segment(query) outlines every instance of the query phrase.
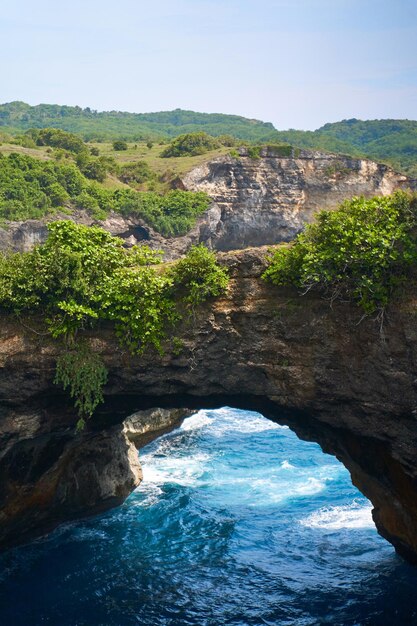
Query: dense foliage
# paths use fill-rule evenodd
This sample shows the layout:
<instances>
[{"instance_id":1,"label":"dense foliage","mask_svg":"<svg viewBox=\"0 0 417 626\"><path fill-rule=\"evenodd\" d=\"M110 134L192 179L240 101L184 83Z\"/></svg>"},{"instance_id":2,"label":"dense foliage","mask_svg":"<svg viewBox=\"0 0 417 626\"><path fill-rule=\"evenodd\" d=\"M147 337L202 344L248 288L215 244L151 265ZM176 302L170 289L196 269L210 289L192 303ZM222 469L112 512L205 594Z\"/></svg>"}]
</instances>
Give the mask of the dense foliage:
<instances>
[{"instance_id":1,"label":"dense foliage","mask_svg":"<svg viewBox=\"0 0 417 626\"><path fill-rule=\"evenodd\" d=\"M272 124L233 115L199 113L177 109L173 111L139 114L116 111L100 112L86 108L44 104L33 106L17 101L0 105L0 126L18 130L25 130L32 127L38 128L53 127L81 134L87 140L93 139L110 140L123 138L129 140L158 139L178 136L185 133L204 131L213 136L230 135L235 138L248 141L266 141L275 139L276 132Z\"/></svg>"},{"instance_id":2,"label":"dense foliage","mask_svg":"<svg viewBox=\"0 0 417 626\"><path fill-rule=\"evenodd\" d=\"M81 152L87 149L83 140L78 135L58 129L50 128L44 128L42 129L29 129L25 134L25 136L31 138L36 146L48 146L71 151L77 153Z\"/></svg>"},{"instance_id":3,"label":"dense foliage","mask_svg":"<svg viewBox=\"0 0 417 626\"><path fill-rule=\"evenodd\" d=\"M107 376L98 357L90 353L80 339L84 331L103 321L112 322L120 342L136 355L151 347L161 353L167 340L167 333L180 318L180 310L191 305L195 306L208 298L223 293L227 285L227 277L224 270L218 267L214 255L201 247L193 249L188 257L178 263L179 268L166 271L159 265L160 254L144 246L125 249L121 241L98 227L86 227L66 220L49 224L49 235L45 244L35 248L32 252L0 254L0 309L19 316L35 314L43 319L47 330L54 338L64 340L68 350L58 361L56 381L70 390L82 419L88 417L102 398L101 390Z\"/></svg>"},{"instance_id":4,"label":"dense foliage","mask_svg":"<svg viewBox=\"0 0 417 626\"><path fill-rule=\"evenodd\" d=\"M215 255L202 244L191 247L186 257L177 262L170 273L176 286L185 302L194 307L199 305L210 297L216 297L224 293L228 283L228 278L226 270L217 264Z\"/></svg>"},{"instance_id":5,"label":"dense foliage","mask_svg":"<svg viewBox=\"0 0 417 626\"><path fill-rule=\"evenodd\" d=\"M138 215L163 235L170 236L184 234L194 225L196 217L208 208L210 201L207 195L201 192L191 192L178 190L162 195L152 192L138 192L132 189L108 189L87 179L74 164L44 161L20 154L14 153L7 156L0 154L0 219L19 220L42 217L61 207L86 209L99 219L105 218L106 214L112 210L127 215ZM82 162L84 152L76 156L81 168L88 168L96 162L97 168L94 174L90 171L89 177L101 179L101 167L106 168L111 167L104 156ZM146 167L136 163L135 167L122 169L128 176L140 178L142 172L145 177L150 175Z\"/></svg>"},{"instance_id":6,"label":"dense foliage","mask_svg":"<svg viewBox=\"0 0 417 626\"><path fill-rule=\"evenodd\" d=\"M78 196L85 186L83 177L77 168L73 165L64 165L42 161L20 154L11 154L7 156L0 154L0 218L12 220L20 219L39 218L49 213L55 207L62 207L72 198Z\"/></svg>"},{"instance_id":7,"label":"dense foliage","mask_svg":"<svg viewBox=\"0 0 417 626\"><path fill-rule=\"evenodd\" d=\"M81 134L84 139L123 139L138 140L170 138L185 134L203 132L218 138L222 135L228 135L235 139L257 143L285 142L298 147L341 153L353 156L364 156L385 162L417 178L417 120L363 120L351 119L326 125L314 131L287 130L278 132L272 124L231 115L199 113L177 109L173 111L142 114L135 114L116 111L108 112L99 112L86 108L42 104L34 107L22 102L11 102L0 106L0 127L13 132L36 128L52 127Z\"/></svg>"},{"instance_id":8,"label":"dense foliage","mask_svg":"<svg viewBox=\"0 0 417 626\"><path fill-rule=\"evenodd\" d=\"M375 160L386 162L394 167L417 178L417 121L405 120L366 120L350 119L335 123L327 124L315 131L281 131L279 134L282 139L300 147L343 153L354 156L366 156Z\"/></svg>"},{"instance_id":9,"label":"dense foliage","mask_svg":"<svg viewBox=\"0 0 417 626\"><path fill-rule=\"evenodd\" d=\"M391 196L368 199L361 197L344 202L337 211L322 211L317 216L316 222L306 227L293 244L276 250L264 275L267 280L277 285L295 285L305 291L319 289L332 299L346 299L355 301L368 313L383 311L395 290L409 278L411 269L417 263L417 197L398 191Z\"/></svg>"},{"instance_id":10,"label":"dense foliage","mask_svg":"<svg viewBox=\"0 0 417 626\"><path fill-rule=\"evenodd\" d=\"M195 223L197 217L203 213L210 205L210 198L203 192L193 192L178 190L173 190L163 195L153 192L136 193L130 190L123 190L114 192L118 205L117 210L125 215L138 215L144 219L159 232L166 236L173 236L182 235L189 231Z\"/></svg>"},{"instance_id":11,"label":"dense foliage","mask_svg":"<svg viewBox=\"0 0 417 626\"><path fill-rule=\"evenodd\" d=\"M130 185L135 184L141 184L150 181L155 180L156 175L145 160L141 160L136 162L124 165L120 168L118 176L121 181Z\"/></svg>"},{"instance_id":12,"label":"dense foliage","mask_svg":"<svg viewBox=\"0 0 417 626\"><path fill-rule=\"evenodd\" d=\"M128 149L128 145L126 141L118 139L113 142L113 149L116 151L125 151Z\"/></svg>"},{"instance_id":13,"label":"dense foliage","mask_svg":"<svg viewBox=\"0 0 417 626\"><path fill-rule=\"evenodd\" d=\"M193 156L199 155L218 148L222 144L213 137L203 132L197 132L181 135L172 141L161 153L161 157L166 158L172 157Z\"/></svg>"}]
</instances>

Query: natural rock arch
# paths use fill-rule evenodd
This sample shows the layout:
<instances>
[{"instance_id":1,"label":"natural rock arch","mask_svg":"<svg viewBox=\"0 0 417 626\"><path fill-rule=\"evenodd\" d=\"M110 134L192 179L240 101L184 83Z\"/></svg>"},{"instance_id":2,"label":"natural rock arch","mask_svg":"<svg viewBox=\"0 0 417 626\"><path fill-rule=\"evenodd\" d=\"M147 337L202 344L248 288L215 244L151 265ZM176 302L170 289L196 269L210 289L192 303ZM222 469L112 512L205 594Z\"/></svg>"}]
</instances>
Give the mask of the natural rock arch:
<instances>
[{"instance_id":1,"label":"natural rock arch","mask_svg":"<svg viewBox=\"0 0 417 626\"><path fill-rule=\"evenodd\" d=\"M122 501L141 479L137 458L121 427L123 420L136 411L153 407L211 408L225 405L256 410L274 421L287 424L302 438L318 442L326 452L336 455L351 473L354 484L373 502L376 528L409 560L417 559L417 423L415 418L417 385L417 333L410 299L392 310L382 338L379 327L371 318L358 323L362 314L354 307L344 304L333 306L318 296L299 297L295 291L267 287L259 277L265 265L265 251L258 249L223 255L223 262L229 266L232 278L227 297L199 310L179 331L184 346L181 354L156 357L153 353L134 359L117 346L111 328L103 328L90 337L91 346L102 354L110 373L105 400L85 434L73 435L74 412L66 396L52 384L58 347L11 319L3 321L0 338L0 424L2 439L0 462L0 542L4 547L41 533L63 521L108 508ZM169 424L160 423L153 437L179 420L179 415Z\"/></svg>"}]
</instances>

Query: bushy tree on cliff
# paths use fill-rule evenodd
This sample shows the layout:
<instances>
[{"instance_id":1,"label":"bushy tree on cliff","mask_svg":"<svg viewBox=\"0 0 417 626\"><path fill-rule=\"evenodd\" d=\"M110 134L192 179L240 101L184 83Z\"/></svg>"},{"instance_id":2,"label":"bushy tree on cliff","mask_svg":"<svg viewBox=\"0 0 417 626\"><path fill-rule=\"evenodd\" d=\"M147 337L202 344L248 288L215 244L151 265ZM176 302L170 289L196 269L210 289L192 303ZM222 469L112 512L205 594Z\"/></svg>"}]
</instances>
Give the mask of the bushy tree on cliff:
<instances>
[{"instance_id":1,"label":"bushy tree on cliff","mask_svg":"<svg viewBox=\"0 0 417 626\"><path fill-rule=\"evenodd\" d=\"M219 148L221 144L219 141L203 132L195 132L197 133L192 133L181 135L175 139L168 145L166 149L162 151L160 156L164 158L187 156L195 156Z\"/></svg>"},{"instance_id":2,"label":"bushy tree on cliff","mask_svg":"<svg viewBox=\"0 0 417 626\"><path fill-rule=\"evenodd\" d=\"M370 198L358 197L344 202L337 211L321 211L316 217L315 223L308 225L303 233L299 235L293 244L282 246L274 252L263 278L277 285L294 285L306 292L312 289L319 290L331 299L353 300L359 304L366 313L383 312L394 292L408 280L417 263L417 196L403 192L397 192L391 196Z\"/></svg>"}]
</instances>

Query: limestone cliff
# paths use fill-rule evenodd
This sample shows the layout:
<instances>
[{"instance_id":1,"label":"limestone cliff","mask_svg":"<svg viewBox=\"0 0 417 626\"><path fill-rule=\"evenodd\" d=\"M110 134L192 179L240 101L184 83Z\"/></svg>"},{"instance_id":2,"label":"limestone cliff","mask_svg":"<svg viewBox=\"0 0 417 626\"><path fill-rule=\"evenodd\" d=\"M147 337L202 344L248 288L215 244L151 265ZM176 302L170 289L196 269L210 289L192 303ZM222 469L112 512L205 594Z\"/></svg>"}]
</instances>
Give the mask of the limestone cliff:
<instances>
[{"instance_id":1,"label":"limestone cliff","mask_svg":"<svg viewBox=\"0 0 417 626\"><path fill-rule=\"evenodd\" d=\"M42 532L64 519L118 503L138 481L138 468L129 462L131 450L118 425L135 412L157 406L201 408L226 405L257 410L276 422L289 424L300 437L317 441L325 451L337 456L351 472L352 480L373 503L376 527L406 558L417 561L417 330L415 319L417 299L413 296L392 306L382 336L379 325L372 319L361 320L360 310L346 304L332 304L315 295L300 296L294 291L266 286L259 277L265 265L265 250L256 249L221 254L222 262L228 266L232 277L228 296L203 308L178 332L185 346L181 354L149 355L132 358L119 348L110 327L90 336L91 345L101 353L110 372L105 392L105 400L85 434L74 438L69 426L76 420L67 397L53 385L55 362L59 347L11 319L3 319L0 331L0 420L1 440L0 543L4 546L27 536ZM91 477L103 473L113 477L113 486L95 487L97 496L90 496ZM117 446L102 443L116 432ZM97 447L87 447L97 437ZM111 463L119 468L113 475Z\"/></svg>"},{"instance_id":2,"label":"limestone cliff","mask_svg":"<svg viewBox=\"0 0 417 626\"><path fill-rule=\"evenodd\" d=\"M322 208L333 209L342 201L355 195L387 195L399 188L413 187L415 182L383 165L367 160L309 151L293 151L292 156L281 157L272 149L262 149L259 158L250 158L243 147L239 157L223 156L198 166L176 183L184 189L207 192L213 201L209 208L189 233L183 237L165 238L157 233L142 220L135 218L126 218L112 212L104 222L96 222L84 212L78 210L70 218L85 224L97 223L113 234L122 237L128 246L142 241L166 252L166 259L175 258L185 253L192 244L202 242L216 250L227 250L271 244L292 239L303 227L305 223L311 221L315 212ZM12 222L0 230L0 249L28 250L35 244L45 240L47 232L44 220L30 220L26 222ZM68 214L61 217L68 220Z\"/></svg>"},{"instance_id":3,"label":"limestone cliff","mask_svg":"<svg viewBox=\"0 0 417 626\"><path fill-rule=\"evenodd\" d=\"M210 219L202 222L199 238L209 242L216 250L231 250L292 240L312 218L319 209L333 209L345 199L361 195L367 196L391 194L396 189L414 185L406 176L396 173L389 167L367 160L310 151L294 151L291 157L278 156L272 148L264 148L257 159L247 157L247 150L241 149L239 158L223 157L207 162L188 173L183 180L186 189L204 191L214 200Z\"/></svg>"}]
</instances>

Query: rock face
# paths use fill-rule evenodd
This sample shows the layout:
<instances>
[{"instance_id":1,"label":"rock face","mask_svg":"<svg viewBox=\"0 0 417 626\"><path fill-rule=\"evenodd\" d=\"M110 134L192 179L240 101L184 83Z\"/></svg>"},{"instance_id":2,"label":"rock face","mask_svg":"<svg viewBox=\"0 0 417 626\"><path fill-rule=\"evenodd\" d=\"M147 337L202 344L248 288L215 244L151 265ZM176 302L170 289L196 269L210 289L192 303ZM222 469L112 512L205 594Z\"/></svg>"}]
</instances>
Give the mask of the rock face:
<instances>
[{"instance_id":1,"label":"rock face","mask_svg":"<svg viewBox=\"0 0 417 626\"><path fill-rule=\"evenodd\" d=\"M69 218L84 224L98 224L113 234L121 237L128 246L143 242L154 248L164 250L168 261L181 256L194 244L202 242L216 250L229 250L271 244L292 239L303 227L305 223L311 221L315 212L322 208L333 209L342 201L357 195L387 195L400 188L414 187L415 182L385 166L371 161L315 152L293 150L292 156L282 157L271 149L263 149L258 159L250 158L242 147L239 158L224 156L207 162L188 173L179 184L182 188L197 191L204 191L212 198L213 203L187 235L173 238L165 238L140 219L129 218L113 213L103 222L98 222L80 210ZM30 220L26 222L10 222L6 228L0 228L0 249L27 250L46 239L47 232L45 221ZM69 215L61 215L65 220Z\"/></svg>"},{"instance_id":2,"label":"rock face","mask_svg":"<svg viewBox=\"0 0 417 626\"><path fill-rule=\"evenodd\" d=\"M138 449L146 445L147 443L179 426L185 418L193 414L195 412L187 409L168 409L156 408L137 412L127 418L123 424L123 429L127 437Z\"/></svg>"},{"instance_id":3,"label":"rock face","mask_svg":"<svg viewBox=\"0 0 417 626\"><path fill-rule=\"evenodd\" d=\"M0 432L3 445L0 456L0 545L10 546L31 538L54 528L62 522L98 513L118 505L141 483L142 475L137 449L164 433L178 426L191 412L186 409L155 409L136 413L121 424L77 434L74 428L74 415L64 408L58 418L51 424L42 411L12 412L4 419L0 419Z\"/></svg>"},{"instance_id":4,"label":"rock face","mask_svg":"<svg viewBox=\"0 0 417 626\"><path fill-rule=\"evenodd\" d=\"M181 354L129 356L119 348L110 327L101 329L99 334L90 336L91 345L102 354L110 373L104 401L86 434L74 439L67 426L76 420L67 397L53 385L55 361L60 347L11 319L2 319L0 330L0 405L1 449L0 539L2 546L40 532L63 520L119 502L138 481L138 469L131 465L130 449L118 425L135 412L157 406L168 408L187 407L194 409L227 405L259 411L276 422L287 424L302 438L317 441L325 451L337 456L351 472L352 480L374 505L373 516L378 529L408 560L417 561L417 327L415 321L417 298L414 294L393 305L381 335L379 324L370 318L360 322L361 311L347 304L332 304L312 294L301 297L295 291L266 286L259 277L265 265L265 250L255 249L219 255L232 276L228 296L205 306L176 333L185 345ZM108 477L102 493L93 485L90 499L90 479L103 473ZM120 466L118 481L110 482L114 462ZM76 511L71 503L77 498L77 485L83 485ZM81 456L73 457L78 448Z\"/></svg>"},{"instance_id":5,"label":"rock face","mask_svg":"<svg viewBox=\"0 0 417 626\"><path fill-rule=\"evenodd\" d=\"M345 199L360 195L369 196L390 194L398 188L412 186L412 182L388 167L371 161L317 152L293 150L292 157L280 157L270 148L264 148L257 159L249 158L245 149L240 149L240 158L223 157L210 161L196 168L183 178L186 189L205 191L213 200L218 209L217 221L212 219L210 225L204 224L200 237L217 250L228 250L272 244L293 239L319 209L333 209Z\"/></svg>"},{"instance_id":6,"label":"rock face","mask_svg":"<svg viewBox=\"0 0 417 626\"><path fill-rule=\"evenodd\" d=\"M142 475L135 447L127 438L120 425L100 432L74 436L74 428L59 428L47 433L42 426L42 416L34 412L2 422L2 439L4 443L0 464L1 487L0 492L1 511L0 516L0 544L14 545L53 528L62 522L100 512L121 503L140 482Z\"/></svg>"}]
</instances>

